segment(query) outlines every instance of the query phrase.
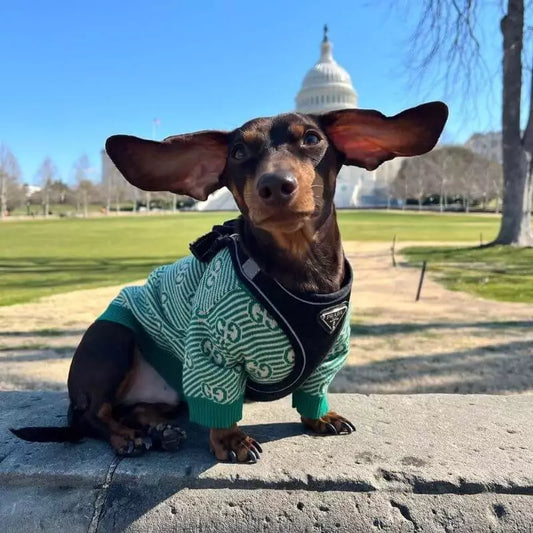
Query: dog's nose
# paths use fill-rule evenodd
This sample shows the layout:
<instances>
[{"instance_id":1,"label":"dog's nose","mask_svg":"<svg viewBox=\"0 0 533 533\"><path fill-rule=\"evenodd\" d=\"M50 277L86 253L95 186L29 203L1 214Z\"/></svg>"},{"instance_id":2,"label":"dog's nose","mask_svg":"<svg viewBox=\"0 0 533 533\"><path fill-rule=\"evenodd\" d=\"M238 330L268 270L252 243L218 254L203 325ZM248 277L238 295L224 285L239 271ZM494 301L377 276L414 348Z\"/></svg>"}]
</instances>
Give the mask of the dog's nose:
<instances>
[{"instance_id":1,"label":"dog's nose","mask_svg":"<svg viewBox=\"0 0 533 533\"><path fill-rule=\"evenodd\" d=\"M265 204L274 204L278 203L283 204L288 203L294 196L298 187L298 183L295 177L290 174L267 173L261 176L257 185L257 192Z\"/></svg>"}]
</instances>

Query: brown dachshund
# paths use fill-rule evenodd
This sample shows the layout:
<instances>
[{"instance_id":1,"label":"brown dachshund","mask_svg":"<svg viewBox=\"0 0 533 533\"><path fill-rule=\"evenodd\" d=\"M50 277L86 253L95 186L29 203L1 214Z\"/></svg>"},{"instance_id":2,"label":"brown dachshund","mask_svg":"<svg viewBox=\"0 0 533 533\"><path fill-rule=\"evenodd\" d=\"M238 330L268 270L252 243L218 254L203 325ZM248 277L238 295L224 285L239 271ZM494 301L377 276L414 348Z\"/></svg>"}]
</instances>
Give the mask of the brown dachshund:
<instances>
[{"instance_id":1,"label":"brown dachshund","mask_svg":"<svg viewBox=\"0 0 533 533\"><path fill-rule=\"evenodd\" d=\"M241 337L239 324L228 325L226 313L240 309L228 299L219 306L222 319L204 303L193 293L226 267L219 259L225 254L235 263L243 253L241 277L251 280L259 273L280 293L287 292L297 326L277 316L265 302L249 304L251 314L266 322L274 333L283 321L282 332L297 331L280 341L286 364L296 366L302 353L317 347L293 348L307 332L321 331L314 344L322 347L314 368L301 372L291 388L275 388L275 383L266 382L273 399L287 394L299 386L301 408L296 404L304 425L319 434L347 434L355 429L352 423L328 408L325 393L334 373L320 381L320 405L311 403L319 397L307 385L328 365L345 359L347 350L335 354L335 336L349 320L347 304L351 270L344 257L333 201L337 175L343 165L355 165L371 170L393 157L421 155L434 147L447 120L447 106L433 101L388 118L377 111L353 109L335 111L321 115L285 114L274 117L253 119L231 132L206 131L170 137L159 143L123 135L108 138L106 151L126 179L141 189L185 194L201 200L222 186L229 188L242 214L228 231L217 230L206 240L199 240L196 251L201 260L186 258L188 268L197 272L193 287L180 304L172 288L151 300L145 294L138 321L153 318L151 305L164 315L172 304L186 308L183 330L167 335L168 344L179 356L176 368L183 368L183 383L179 384L179 370L167 377L160 369L159 363L148 358L143 339L148 327L129 324L128 320L110 319L105 315L89 327L74 355L68 379L70 403L68 428L24 428L12 430L17 436L30 441L75 441L85 436L108 440L119 455L136 455L150 448L176 450L184 433L172 423L179 400L186 400L192 418L210 427L209 444L217 459L255 463L262 451L260 445L237 426L246 390L260 394L250 384L269 374L268 360L254 360L252 354L234 349L239 342L261 347L261 329L245 329ZM189 323L218 335L219 341L204 339L202 349L207 355L201 361L212 374L219 372L235 382L235 399L230 401L228 390L203 383L191 369L197 364L190 354L197 349L190 343ZM302 322L306 310L296 305L317 305L344 290L341 303L320 308L317 322ZM157 269L147 284L163 283L164 273ZM175 279L180 278L183 264L178 261ZM275 342L271 341L272 358L277 357ZM295 372L291 371L281 379L287 381ZM158 323L158 331L166 332L165 326ZM152 340L159 346L162 341L156 337Z\"/></svg>"}]
</instances>

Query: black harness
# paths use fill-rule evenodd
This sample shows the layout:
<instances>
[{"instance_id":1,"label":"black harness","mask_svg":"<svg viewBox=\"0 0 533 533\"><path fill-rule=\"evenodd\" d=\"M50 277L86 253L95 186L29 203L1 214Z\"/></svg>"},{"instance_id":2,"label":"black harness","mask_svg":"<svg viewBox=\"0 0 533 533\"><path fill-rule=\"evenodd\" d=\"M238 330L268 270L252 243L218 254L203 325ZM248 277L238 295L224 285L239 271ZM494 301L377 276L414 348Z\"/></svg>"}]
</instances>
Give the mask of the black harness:
<instances>
[{"instance_id":1,"label":"black harness","mask_svg":"<svg viewBox=\"0 0 533 533\"><path fill-rule=\"evenodd\" d=\"M345 276L340 290L330 294L292 293L263 271L252 258L248 256L241 246L238 230L239 220L235 219L213 227L212 231L200 238L190 245L191 252L200 261L209 262L221 249L228 247L236 274L250 292L267 310L275 319L291 343L295 356L294 368L288 376L278 383L268 384L259 383L248 378L245 397L255 401L270 401L289 395L303 383L321 363L335 342L347 313L353 276L351 266L345 258Z\"/></svg>"}]
</instances>

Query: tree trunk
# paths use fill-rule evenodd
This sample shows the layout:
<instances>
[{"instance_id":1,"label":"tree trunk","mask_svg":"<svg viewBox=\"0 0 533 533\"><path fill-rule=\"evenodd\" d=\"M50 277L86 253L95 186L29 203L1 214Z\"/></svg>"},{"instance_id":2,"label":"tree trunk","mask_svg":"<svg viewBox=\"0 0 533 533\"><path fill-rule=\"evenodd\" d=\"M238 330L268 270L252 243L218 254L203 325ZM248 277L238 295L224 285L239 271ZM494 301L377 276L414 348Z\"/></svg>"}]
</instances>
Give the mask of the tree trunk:
<instances>
[{"instance_id":1,"label":"tree trunk","mask_svg":"<svg viewBox=\"0 0 533 533\"><path fill-rule=\"evenodd\" d=\"M106 214L109 215L111 210L111 200L112 190L111 185L110 178L107 179L109 180L108 182L106 200Z\"/></svg>"},{"instance_id":2,"label":"tree trunk","mask_svg":"<svg viewBox=\"0 0 533 533\"><path fill-rule=\"evenodd\" d=\"M84 213L84 217L87 218L88 216L88 198L87 191L83 191L83 201Z\"/></svg>"},{"instance_id":3,"label":"tree trunk","mask_svg":"<svg viewBox=\"0 0 533 533\"><path fill-rule=\"evenodd\" d=\"M521 55L523 46L524 0L508 0L507 13L501 21L501 29L503 36L503 100L502 123L503 187L502 218L499 233L494 244L510 244L520 246L533 246L533 233L531 227L531 209L533 189L531 160L533 151L533 86L530 96L530 105L528 121L523 139L521 139L520 124L520 113L522 74L522 64Z\"/></svg>"},{"instance_id":4,"label":"tree trunk","mask_svg":"<svg viewBox=\"0 0 533 533\"><path fill-rule=\"evenodd\" d=\"M4 218L4 216L7 210L7 196L6 192L7 186L7 176L4 172L0 172L0 219Z\"/></svg>"},{"instance_id":5,"label":"tree trunk","mask_svg":"<svg viewBox=\"0 0 533 533\"><path fill-rule=\"evenodd\" d=\"M146 191L145 194L146 209L148 213L150 211L151 195L152 194L148 191Z\"/></svg>"},{"instance_id":6,"label":"tree trunk","mask_svg":"<svg viewBox=\"0 0 533 533\"><path fill-rule=\"evenodd\" d=\"M49 193L48 189L45 189L44 196L44 207L43 205L44 210L44 214L45 218L47 218L49 214L50 208L49 204L50 202Z\"/></svg>"}]
</instances>

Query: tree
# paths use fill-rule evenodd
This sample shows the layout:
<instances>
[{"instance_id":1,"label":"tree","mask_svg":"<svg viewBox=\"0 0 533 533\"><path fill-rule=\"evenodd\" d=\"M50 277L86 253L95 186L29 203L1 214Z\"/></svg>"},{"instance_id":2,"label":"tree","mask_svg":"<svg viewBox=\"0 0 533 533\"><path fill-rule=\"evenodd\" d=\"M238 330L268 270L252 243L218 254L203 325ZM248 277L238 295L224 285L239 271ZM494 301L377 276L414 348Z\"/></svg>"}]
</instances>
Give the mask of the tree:
<instances>
[{"instance_id":1,"label":"tree","mask_svg":"<svg viewBox=\"0 0 533 533\"><path fill-rule=\"evenodd\" d=\"M462 146L444 146L424 155L403 160L400 170L392 186L398 196L408 199L417 198L420 207L425 199L429 196L438 196L441 212L445 209L447 196L461 197L463 208L468 212L473 203L482 203L486 205L487 201L498 197L494 190L499 184L501 190L501 165L486 158Z\"/></svg>"},{"instance_id":2,"label":"tree","mask_svg":"<svg viewBox=\"0 0 533 533\"><path fill-rule=\"evenodd\" d=\"M20 187L18 182L20 178L20 168L17 160L8 147L4 143L0 143L0 219L3 218L8 211L8 201L12 190Z\"/></svg>"},{"instance_id":3,"label":"tree","mask_svg":"<svg viewBox=\"0 0 533 533\"><path fill-rule=\"evenodd\" d=\"M502 214L500 230L493 244L507 244L521 246L533 246L533 232L531 226L531 210L533 198L533 82L527 104L529 108L527 124L522 135L520 125L522 94L522 82L525 8L524 0L506 0L500 27L503 38L502 62L503 66L502 134L503 176ZM463 83L459 84L466 96L476 94L471 90L476 78L486 73L481 53L481 45L476 34L477 13L482 9L489 7L491 0L422 0L422 12L412 38L412 57L419 59L414 66L417 73L438 62L439 69L445 69L444 76L449 85L454 84L461 78Z\"/></svg>"},{"instance_id":4,"label":"tree","mask_svg":"<svg viewBox=\"0 0 533 533\"><path fill-rule=\"evenodd\" d=\"M76 192L76 196L78 204L77 208L79 211L79 204L83 205L83 216L86 217L88 216L88 206L90 202L93 198L95 194L95 185L91 180L87 179L82 179L77 183Z\"/></svg>"},{"instance_id":5,"label":"tree","mask_svg":"<svg viewBox=\"0 0 533 533\"><path fill-rule=\"evenodd\" d=\"M64 204L66 202L67 196L69 192L69 188L67 184L62 181L63 180L58 179L53 182L50 187L51 198L54 203Z\"/></svg>"},{"instance_id":6,"label":"tree","mask_svg":"<svg viewBox=\"0 0 533 533\"><path fill-rule=\"evenodd\" d=\"M427 162L428 160L419 156L404 160L395 179L398 183L395 189L404 197L404 206L408 199L417 199L419 211L422 207L423 201L431 193L431 179L432 173Z\"/></svg>"},{"instance_id":7,"label":"tree","mask_svg":"<svg viewBox=\"0 0 533 533\"><path fill-rule=\"evenodd\" d=\"M41 187L42 198L43 214L46 218L49 214L50 210L50 195L51 197L53 183L57 180L57 168L51 159L47 156L37 171L37 177Z\"/></svg>"},{"instance_id":8,"label":"tree","mask_svg":"<svg viewBox=\"0 0 533 533\"><path fill-rule=\"evenodd\" d=\"M88 217L88 209L89 197L93 192L94 187L92 183L89 179L90 162L87 156L84 154L77 159L72 168L72 173L75 183L76 207L76 211L80 212L80 205L83 206L83 213L84 217Z\"/></svg>"}]
</instances>

